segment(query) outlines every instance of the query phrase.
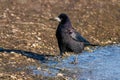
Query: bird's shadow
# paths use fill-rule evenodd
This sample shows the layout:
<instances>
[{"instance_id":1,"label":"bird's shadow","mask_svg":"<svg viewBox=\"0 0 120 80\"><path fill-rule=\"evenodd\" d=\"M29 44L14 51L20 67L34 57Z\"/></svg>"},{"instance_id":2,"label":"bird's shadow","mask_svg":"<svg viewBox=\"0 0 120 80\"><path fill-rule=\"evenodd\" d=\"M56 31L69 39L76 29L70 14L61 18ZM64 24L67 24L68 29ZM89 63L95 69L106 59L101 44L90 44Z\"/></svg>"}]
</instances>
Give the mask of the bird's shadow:
<instances>
[{"instance_id":1,"label":"bird's shadow","mask_svg":"<svg viewBox=\"0 0 120 80\"><path fill-rule=\"evenodd\" d=\"M0 52L5 52L9 53L14 52L17 54L22 54L22 55L27 57L30 58L37 60L38 60L44 63L45 62L49 59L46 58L50 57L54 57L54 55L50 55L40 54L32 52L21 50L12 49L8 49L0 48Z\"/></svg>"}]
</instances>

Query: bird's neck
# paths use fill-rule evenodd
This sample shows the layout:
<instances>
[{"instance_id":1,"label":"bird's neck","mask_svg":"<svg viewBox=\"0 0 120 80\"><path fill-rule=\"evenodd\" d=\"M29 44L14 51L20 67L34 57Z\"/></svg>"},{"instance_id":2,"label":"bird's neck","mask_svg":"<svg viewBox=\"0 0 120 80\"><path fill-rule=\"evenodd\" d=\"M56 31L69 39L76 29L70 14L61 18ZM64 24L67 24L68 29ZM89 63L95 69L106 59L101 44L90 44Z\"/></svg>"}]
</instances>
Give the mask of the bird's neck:
<instances>
[{"instance_id":1,"label":"bird's neck","mask_svg":"<svg viewBox=\"0 0 120 80\"><path fill-rule=\"evenodd\" d=\"M66 27L72 27L71 21L68 19L65 20L60 23L60 24L64 25Z\"/></svg>"}]
</instances>

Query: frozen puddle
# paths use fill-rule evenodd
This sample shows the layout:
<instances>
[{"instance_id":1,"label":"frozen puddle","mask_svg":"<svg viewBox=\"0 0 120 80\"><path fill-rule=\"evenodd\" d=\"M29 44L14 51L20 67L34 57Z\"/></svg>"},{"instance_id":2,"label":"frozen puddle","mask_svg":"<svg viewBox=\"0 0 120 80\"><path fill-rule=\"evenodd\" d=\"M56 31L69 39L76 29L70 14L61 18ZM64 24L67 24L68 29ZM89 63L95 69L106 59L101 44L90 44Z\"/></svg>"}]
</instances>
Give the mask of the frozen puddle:
<instances>
[{"instance_id":1,"label":"frozen puddle","mask_svg":"<svg viewBox=\"0 0 120 80\"><path fill-rule=\"evenodd\" d=\"M33 67L31 69L33 70L33 74L37 75L41 74L39 75L54 77L58 75L58 74L62 74L62 76L67 76L69 80L75 79L76 80L120 80L120 44L118 45L113 45L102 47L97 48L94 52L84 52L81 54L76 55L72 55L66 58L62 59L58 61L55 58L51 57L47 62L43 63L40 64L44 65L40 67L42 68L39 70ZM76 56L77 56L77 64L73 64L72 62L74 61Z\"/></svg>"}]
</instances>

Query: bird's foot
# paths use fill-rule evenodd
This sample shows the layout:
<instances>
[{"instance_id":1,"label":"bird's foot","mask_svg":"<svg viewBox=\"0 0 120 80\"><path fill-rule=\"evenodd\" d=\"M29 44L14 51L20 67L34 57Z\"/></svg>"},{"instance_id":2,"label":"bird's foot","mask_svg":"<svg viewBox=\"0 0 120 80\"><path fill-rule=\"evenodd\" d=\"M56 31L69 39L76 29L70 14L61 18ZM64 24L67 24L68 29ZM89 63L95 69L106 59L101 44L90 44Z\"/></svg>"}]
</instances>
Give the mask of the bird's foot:
<instances>
[{"instance_id":1,"label":"bird's foot","mask_svg":"<svg viewBox=\"0 0 120 80\"><path fill-rule=\"evenodd\" d=\"M71 63L72 64L78 64L78 60L77 55Z\"/></svg>"},{"instance_id":2,"label":"bird's foot","mask_svg":"<svg viewBox=\"0 0 120 80\"><path fill-rule=\"evenodd\" d=\"M63 56L59 55L57 55L56 58L57 61L61 61L61 60Z\"/></svg>"}]
</instances>

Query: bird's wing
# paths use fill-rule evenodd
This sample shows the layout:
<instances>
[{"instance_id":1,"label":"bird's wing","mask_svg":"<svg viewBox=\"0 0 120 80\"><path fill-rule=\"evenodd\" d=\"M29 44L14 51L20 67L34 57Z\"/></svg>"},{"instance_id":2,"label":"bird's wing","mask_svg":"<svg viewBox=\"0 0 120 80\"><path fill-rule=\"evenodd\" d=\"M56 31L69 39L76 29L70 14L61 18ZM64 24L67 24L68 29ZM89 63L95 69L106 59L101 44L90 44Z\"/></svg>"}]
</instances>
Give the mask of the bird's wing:
<instances>
[{"instance_id":1,"label":"bird's wing","mask_svg":"<svg viewBox=\"0 0 120 80\"><path fill-rule=\"evenodd\" d=\"M72 39L73 39L80 42L84 42L86 44L90 44L90 42L88 41L79 34L81 33L76 32L73 28L69 30L68 31L68 32Z\"/></svg>"}]
</instances>

